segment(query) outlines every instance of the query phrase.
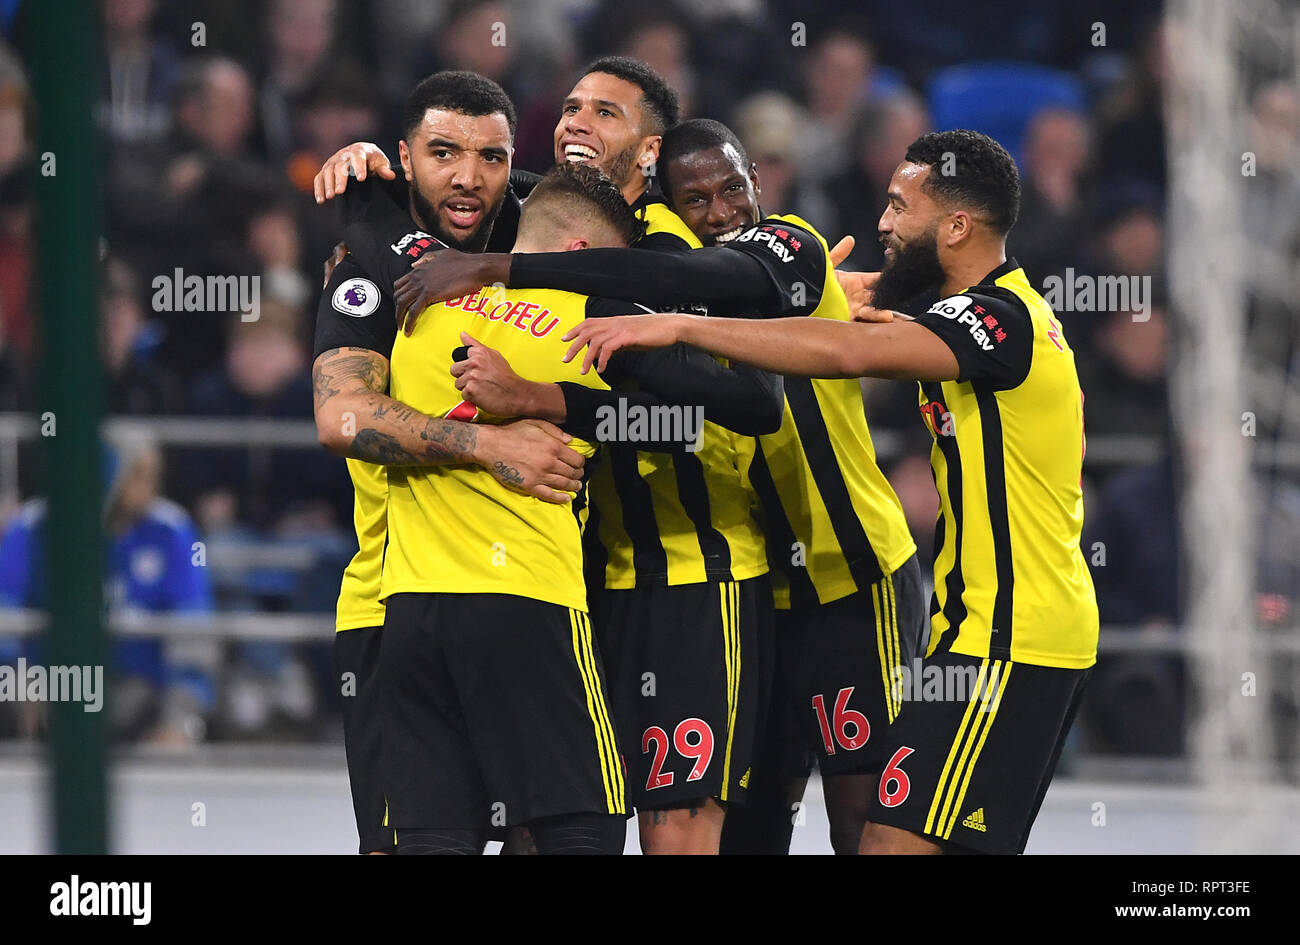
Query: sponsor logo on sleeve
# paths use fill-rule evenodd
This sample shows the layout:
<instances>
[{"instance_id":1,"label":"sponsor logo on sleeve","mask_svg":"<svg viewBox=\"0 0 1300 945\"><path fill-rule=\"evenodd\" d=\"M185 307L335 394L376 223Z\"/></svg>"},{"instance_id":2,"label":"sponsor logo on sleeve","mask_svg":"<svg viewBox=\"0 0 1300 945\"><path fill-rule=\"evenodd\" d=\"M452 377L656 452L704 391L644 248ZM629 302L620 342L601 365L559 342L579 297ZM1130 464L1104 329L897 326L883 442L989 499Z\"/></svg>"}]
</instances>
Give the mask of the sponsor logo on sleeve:
<instances>
[{"instance_id":1,"label":"sponsor logo on sleeve","mask_svg":"<svg viewBox=\"0 0 1300 945\"><path fill-rule=\"evenodd\" d=\"M332 298L332 305L335 310L353 317L365 317L377 310L380 300L380 292L375 283L363 278L352 278L341 284L336 290Z\"/></svg>"},{"instance_id":2,"label":"sponsor logo on sleeve","mask_svg":"<svg viewBox=\"0 0 1300 945\"><path fill-rule=\"evenodd\" d=\"M431 235L419 230L405 235L395 243L390 245L390 250L397 255L407 255L417 259L429 247L443 248L443 244Z\"/></svg>"},{"instance_id":3,"label":"sponsor logo on sleeve","mask_svg":"<svg viewBox=\"0 0 1300 945\"><path fill-rule=\"evenodd\" d=\"M936 314L967 327L974 341L985 351L993 351L1007 336L1006 332L1001 326L997 318L967 295L957 295L938 301L928 310L928 314Z\"/></svg>"},{"instance_id":4,"label":"sponsor logo on sleeve","mask_svg":"<svg viewBox=\"0 0 1300 945\"><path fill-rule=\"evenodd\" d=\"M794 253L800 248L801 244L788 230L771 226L754 226L742 233L728 244L732 246L751 241L757 244L764 244L784 263L790 263L795 259Z\"/></svg>"}]
</instances>

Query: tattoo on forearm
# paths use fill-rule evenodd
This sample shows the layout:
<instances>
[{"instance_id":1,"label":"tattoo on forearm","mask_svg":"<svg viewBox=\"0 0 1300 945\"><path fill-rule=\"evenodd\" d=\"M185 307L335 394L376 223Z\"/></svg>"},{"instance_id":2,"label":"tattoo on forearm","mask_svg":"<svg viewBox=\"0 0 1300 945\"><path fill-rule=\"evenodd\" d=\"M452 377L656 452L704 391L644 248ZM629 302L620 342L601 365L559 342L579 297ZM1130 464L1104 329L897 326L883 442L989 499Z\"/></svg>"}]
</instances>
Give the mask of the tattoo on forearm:
<instances>
[{"instance_id":1,"label":"tattoo on forearm","mask_svg":"<svg viewBox=\"0 0 1300 945\"><path fill-rule=\"evenodd\" d=\"M316 408L321 409L332 397L364 395L354 412L358 420L368 415L374 423L358 428L346 453L353 458L384 465L426 465L433 461L471 462L477 447L477 428L470 423L431 417L386 395L389 379L389 366L386 358L374 351L356 348L335 348L322 353L313 366L313 385Z\"/></svg>"},{"instance_id":2,"label":"tattoo on forearm","mask_svg":"<svg viewBox=\"0 0 1300 945\"><path fill-rule=\"evenodd\" d=\"M369 428L365 428L357 431L348 452L351 457L380 465L413 465L418 463L421 459L402 447L399 441L391 435Z\"/></svg>"},{"instance_id":3,"label":"tattoo on forearm","mask_svg":"<svg viewBox=\"0 0 1300 945\"><path fill-rule=\"evenodd\" d=\"M425 428L417 434L425 448L417 451L406 448L396 436L372 427L359 428L347 454L353 458L383 465L427 465L431 460L448 459L461 462L470 462L477 445L477 429L470 423L428 417Z\"/></svg>"}]
</instances>

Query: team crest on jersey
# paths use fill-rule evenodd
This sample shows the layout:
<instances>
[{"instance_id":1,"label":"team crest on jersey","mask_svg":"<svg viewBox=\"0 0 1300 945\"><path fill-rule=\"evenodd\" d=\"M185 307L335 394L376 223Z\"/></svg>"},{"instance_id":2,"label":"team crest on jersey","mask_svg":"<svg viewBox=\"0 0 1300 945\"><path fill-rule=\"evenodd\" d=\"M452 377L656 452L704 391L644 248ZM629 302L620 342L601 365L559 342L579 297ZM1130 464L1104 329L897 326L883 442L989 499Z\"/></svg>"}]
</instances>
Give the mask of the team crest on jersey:
<instances>
[{"instance_id":1,"label":"team crest on jersey","mask_svg":"<svg viewBox=\"0 0 1300 945\"><path fill-rule=\"evenodd\" d=\"M353 317L366 317L377 309L380 299L380 293L375 283L363 278L352 278L340 285L336 290L332 298L332 305L335 310Z\"/></svg>"}]
</instances>

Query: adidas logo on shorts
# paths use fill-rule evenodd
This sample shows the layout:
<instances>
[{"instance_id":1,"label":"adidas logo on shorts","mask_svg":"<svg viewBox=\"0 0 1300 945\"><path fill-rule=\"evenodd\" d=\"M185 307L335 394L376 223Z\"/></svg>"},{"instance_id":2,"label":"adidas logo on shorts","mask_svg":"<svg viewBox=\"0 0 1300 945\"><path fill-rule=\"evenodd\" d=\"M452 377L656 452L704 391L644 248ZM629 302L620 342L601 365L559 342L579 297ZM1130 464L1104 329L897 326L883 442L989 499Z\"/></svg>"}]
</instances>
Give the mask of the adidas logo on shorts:
<instances>
[{"instance_id":1,"label":"adidas logo on shorts","mask_svg":"<svg viewBox=\"0 0 1300 945\"><path fill-rule=\"evenodd\" d=\"M962 826L979 832L986 832L987 828L984 819L984 812L982 807L967 815L967 816L962 822Z\"/></svg>"}]
</instances>

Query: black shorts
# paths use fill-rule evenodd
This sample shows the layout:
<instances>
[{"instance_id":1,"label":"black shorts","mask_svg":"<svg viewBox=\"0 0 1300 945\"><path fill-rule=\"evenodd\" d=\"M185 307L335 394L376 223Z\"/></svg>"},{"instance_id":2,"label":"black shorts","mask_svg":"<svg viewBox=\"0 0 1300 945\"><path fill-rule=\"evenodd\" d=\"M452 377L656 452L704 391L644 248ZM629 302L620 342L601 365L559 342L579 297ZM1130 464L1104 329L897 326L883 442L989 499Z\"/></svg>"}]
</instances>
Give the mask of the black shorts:
<instances>
[{"instance_id":1,"label":"black shorts","mask_svg":"<svg viewBox=\"0 0 1300 945\"><path fill-rule=\"evenodd\" d=\"M771 754L783 779L808 775L815 761L823 775L879 772L889 756L888 728L903 707L892 683L899 678L899 667L908 666L921 653L929 618L919 563L914 555L891 574L850 596L819 606L776 612L776 657Z\"/></svg>"},{"instance_id":2,"label":"black shorts","mask_svg":"<svg viewBox=\"0 0 1300 945\"><path fill-rule=\"evenodd\" d=\"M604 591L593 597L593 610L610 673L613 704L627 764L630 802L638 809L668 808L696 798L713 797L724 803L744 802L757 736L762 729L770 685L772 596L766 576L742 581L713 581L687 585Z\"/></svg>"},{"instance_id":3,"label":"black shorts","mask_svg":"<svg viewBox=\"0 0 1300 945\"><path fill-rule=\"evenodd\" d=\"M384 826L386 803L380 777L380 737L379 660L382 626L336 631L333 651L335 672L340 687L345 751L359 841L359 853L396 852L395 831Z\"/></svg>"},{"instance_id":4,"label":"black shorts","mask_svg":"<svg viewBox=\"0 0 1300 945\"><path fill-rule=\"evenodd\" d=\"M901 715L888 732L892 748L868 820L909 830L948 846L984 853L1021 853L1049 785L1091 669L1064 669L945 653L937 653L925 661L921 683L913 680Z\"/></svg>"},{"instance_id":5,"label":"black shorts","mask_svg":"<svg viewBox=\"0 0 1300 945\"><path fill-rule=\"evenodd\" d=\"M383 737L381 771L389 805L389 821L395 828L439 828L482 829L485 820L493 827L516 826L539 818L574 813L626 814L624 775L606 696L604 673L585 613L523 597L497 594L402 594L389 596L380 661Z\"/></svg>"}]
</instances>

